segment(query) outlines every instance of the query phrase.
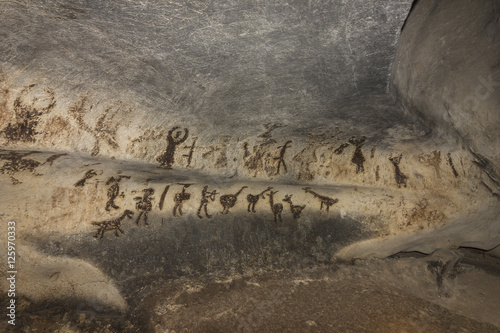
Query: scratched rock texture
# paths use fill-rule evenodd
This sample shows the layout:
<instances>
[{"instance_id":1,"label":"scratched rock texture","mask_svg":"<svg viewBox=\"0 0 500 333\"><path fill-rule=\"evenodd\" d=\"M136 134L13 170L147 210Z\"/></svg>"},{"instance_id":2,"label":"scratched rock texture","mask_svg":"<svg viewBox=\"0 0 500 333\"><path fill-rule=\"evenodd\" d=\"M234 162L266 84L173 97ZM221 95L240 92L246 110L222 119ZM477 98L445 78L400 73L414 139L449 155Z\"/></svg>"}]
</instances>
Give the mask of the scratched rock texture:
<instances>
[{"instance_id":1,"label":"scratched rock texture","mask_svg":"<svg viewBox=\"0 0 500 333\"><path fill-rule=\"evenodd\" d=\"M20 278L17 292L31 302L68 301L73 305L131 313L143 301L135 297L170 279L223 279L335 263L356 258L383 258L404 250L430 253L440 248L474 247L489 251L500 244L499 157L499 13L497 4L422 0L412 6L412 1L170 1L0 1L0 221L17 220L19 265L33 276Z\"/></svg>"},{"instance_id":2,"label":"scratched rock texture","mask_svg":"<svg viewBox=\"0 0 500 333\"><path fill-rule=\"evenodd\" d=\"M421 133L422 129L410 124L387 94L388 80L400 30L412 1L388 1L373 3L365 1L333 2L276 2L247 1L236 4L230 1L144 2L119 1L100 4L93 1L46 1L38 3L3 2L1 55L3 95L2 117L8 127L3 128L2 142L10 145L19 144L80 151L95 155L131 158L154 162L165 145L168 131L175 126L189 129L189 136L179 149L195 144L193 168L234 168L241 164L241 148L246 142L251 152L258 143L258 135L266 133L264 139L270 138L275 126L282 130L279 146L296 137L306 142L294 142L294 149L300 151L308 144L306 137L339 128L343 135L342 140L371 133L368 142L374 144L392 129ZM20 128L28 113L31 120ZM187 166L187 160L177 162Z\"/></svg>"}]
</instances>

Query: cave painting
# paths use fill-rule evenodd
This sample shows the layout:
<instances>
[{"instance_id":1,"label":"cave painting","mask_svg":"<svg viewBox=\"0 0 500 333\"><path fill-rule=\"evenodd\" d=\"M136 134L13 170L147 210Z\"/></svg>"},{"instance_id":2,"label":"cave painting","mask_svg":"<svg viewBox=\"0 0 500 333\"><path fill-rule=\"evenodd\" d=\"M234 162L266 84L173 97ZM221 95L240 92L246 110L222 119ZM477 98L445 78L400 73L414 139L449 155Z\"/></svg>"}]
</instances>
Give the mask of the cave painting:
<instances>
[{"instance_id":1,"label":"cave painting","mask_svg":"<svg viewBox=\"0 0 500 333\"><path fill-rule=\"evenodd\" d=\"M114 118L122 110L122 106L118 103L107 107L98 118L93 126L89 125L84 119L84 116L92 110L93 105L86 107L88 96L82 96L75 104L69 108L68 113L76 122L79 129L88 133L94 137L94 146L91 151L91 156L97 156L99 153L103 142L106 142L111 148L115 150L119 148L118 140L116 138L118 127L120 126L120 122Z\"/></svg>"},{"instance_id":2,"label":"cave painting","mask_svg":"<svg viewBox=\"0 0 500 333\"><path fill-rule=\"evenodd\" d=\"M136 225L139 225L141 217L143 217L144 223L146 225L148 225L147 220L148 222L148 214L152 209L152 204L151 200L153 200L152 195L153 195L155 191L151 188L146 188L148 189L143 189L143 197L135 197L134 200L137 201L136 206L137 211L139 211L139 214L136 220Z\"/></svg>"},{"instance_id":3,"label":"cave painting","mask_svg":"<svg viewBox=\"0 0 500 333\"><path fill-rule=\"evenodd\" d=\"M257 136L265 139L269 139L272 137L272 133L275 129L283 127L285 127L285 125L278 123L272 124L274 123L267 123L262 125L266 128L266 130L265 132Z\"/></svg>"},{"instance_id":4,"label":"cave painting","mask_svg":"<svg viewBox=\"0 0 500 333\"><path fill-rule=\"evenodd\" d=\"M208 191L208 185L205 185L202 191L202 197L200 203L200 205L197 212L197 216L201 219L202 219L201 211L203 208L206 217L208 218L212 218L212 215L208 214L207 207L207 206L210 201L213 202L215 201L215 197L218 193L214 190L212 191Z\"/></svg>"},{"instance_id":5,"label":"cave painting","mask_svg":"<svg viewBox=\"0 0 500 333\"><path fill-rule=\"evenodd\" d=\"M182 210L183 206L183 202L189 200L191 195L190 193L186 193L186 189L192 185L194 184L180 184L178 185L183 185L182 191L175 194L174 199L174 201L173 216L177 216L178 212L181 217L183 214Z\"/></svg>"},{"instance_id":6,"label":"cave painting","mask_svg":"<svg viewBox=\"0 0 500 333\"><path fill-rule=\"evenodd\" d=\"M165 198L170 188L170 185L166 185L161 195L160 201L159 204L159 209L162 210L164 204Z\"/></svg>"},{"instance_id":7,"label":"cave painting","mask_svg":"<svg viewBox=\"0 0 500 333\"><path fill-rule=\"evenodd\" d=\"M276 156L271 150L275 148L271 147L276 143L276 140L272 138L272 132L277 128L284 127L284 125L278 124L263 124L267 131L257 136L260 138L258 142L250 148L249 142L243 142L243 157L244 167L251 173L253 173L253 177L256 177L259 172L265 172L269 177L280 174L282 167L287 173L287 166L284 158L287 150L290 146L288 145L293 141L287 141L284 145L277 147L279 150L279 156Z\"/></svg>"},{"instance_id":8,"label":"cave painting","mask_svg":"<svg viewBox=\"0 0 500 333\"><path fill-rule=\"evenodd\" d=\"M108 200L106 204L105 210L110 212L110 208L117 209L121 208L115 204L114 200L118 197L120 189L119 186L120 181L124 178L130 179L130 176L123 176L121 175L116 178L115 177L111 177L107 180L106 185L109 186L107 193Z\"/></svg>"},{"instance_id":9,"label":"cave painting","mask_svg":"<svg viewBox=\"0 0 500 333\"><path fill-rule=\"evenodd\" d=\"M177 130L181 127L175 125L167 134L167 146L165 152L156 159L160 164L160 167L168 169L171 169L174 162L174 157L177 146L185 142L189 134L189 130L185 127L183 131L181 130Z\"/></svg>"},{"instance_id":10,"label":"cave painting","mask_svg":"<svg viewBox=\"0 0 500 333\"><path fill-rule=\"evenodd\" d=\"M365 136L358 138L354 137L349 138L348 142L341 145L333 152L338 155L342 154L345 149L350 145L354 146L355 148L351 161L352 163L356 165L356 175L360 172L364 172L364 165L365 159L361 149L364 144L366 140Z\"/></svg>"},{"instance_id":11,"label":"cave painting","mask_svg":"<svg viewBox=\"0 0 500 333\"><path fill-rule=\"evenodd\" d=\"M8 141L35 142L35 138L36 134L40 134L36 130L41 116L51 111L54 107L56 103L53 90L46 88L42 89L33 83L23 89L15 100L13 105L15 116L15 122L9 124L1 131ZM38 95L35 97L31 97L34 95Z\"/></svg>"},{"instance_id":12,"label":"cave painting","mask_svg":"<svg viewBox=\"0 0 500 333\"><path fill-rule=\"evenodd\" d=\"M248 206L246 211L256 213L255 206L261 199L268 199L269 207L273 215L274 224L279 225L283 222L282 215L284 208L284 204L276 201L275 196L279 191L273 191L273 187L269 186L259 193L247 195ZM121 223L126 218L132 219L135 213L129 210L125 210L119 217L99 222L92 222L92 224L98 228L94 236L95 238L102 239L105 233L111 231L118 237L120 233L124 234ZM141 221L147 226L148 225L148 215L152 210L155 190L151 188L142 189L143 195L133 198L136 203L135 207L139 214L136 218L135 222L138 227ZM219 193L215 190L210 190L209 185L205 185L201 191L200 204L196 213L201 220L205 217L209 219L213 218L208 209L208 204L215 201L216 197ZM120 194L119 183L123 178L130 179L130 176L121 176L115 177L110 177L105 184L109 186L108 193L108 201L106 204L106 210L120 209L113 201ZM185 215L183 211L183 203L191 198L191 193L187 193L187 189L194 184L190 183L177 183L182 186L182 190L174 195L173 217L179 217ZM227 194L220 196L220 202L223 207L221 214L228 214L229 210L234 207L237 202L238 196L249 186L242 186L235 194ZM308 187L304 187L303 190L321 201L320 211L325 206L327 213L331 206L338 202L338 200L315 192ZM299 219L307 205L297 205L292 202L292 194L286 194L282 201L288 204L293 219ZM84 177L74 186L84 186L87 180L96 176L97 172L92 169L87 171ZM168 192L172 185L165 186L161 196L160 203L158 209L162 209Z\"/></svg>"},{"instance_id":13,"label":"cave painting","mask_svg":"<svg viewBox=\"0 0 500 333\"><path fill-rule=\"evenodd\" d=\"M94 236L96 238L102 239L104 235L105 232L110 231L114 231L116 237L119 237L118 231L124 234L124 232L121 228L121 222L126 218L132 219L130 218L132 218L134 214L133 212L129 210L125 210L123 214L119 217L115 219L111 220L108 220L100 222L93 222L91 223L99 228Z\"/></svg>"},{"instance_id":14,"label":"cave painting","mask_svg":"<svg viewBox=\"0 0 500 333\"><path fill-rule=\"evenodd\" d=\"M265 198L264 194L272 189L274 187L268 187L268 188L256 195L250 194L247 195L248 207L248 212L252 212L255 213L255 205L256 205L260 198L265 199Z\"/></svg>"},{"instance_id":15,"label":"cave painting","mask_svg":"<svg viewBox=\"0 0 500 333\"><path fill-rule=\"evenodd\" d=\"M395 178L398 188L402 186L407 187L407 176L400 171L399 165L401 161L402 157L402 153L398 156L394 157L390 156L389 159L393 165L395 170Z\"/></svg>"},{"instance_id":16,"label":"cave painting","mask_svg":"<svg viewBox=\"0 0 500 333\"><path fill-rule=\"evenodd\" d=\"M256 177L259 170L264 170L264 156L266 152L264 151L265 144L261 144L260 146L253 146L253 155L249 152L247 143L244 143L244 147L245 151L244 155L246 159L244 162L244 166L250 171L254 171L255 172L253 176Z\"/></svg>"},{"instance_id":17,"label":"cave painting","mask_svg":"<svg viewBox=\"0 0 500 333\"><path fill-rule=\"evenodd\" d=\"M349 143L344 143L342 144L336 149L334 151L335 154L339 155L343 153L344 149L348 147L349 145Z\"/></svg>"},{"instance_id":18,"label":"cave painting","mask_svg":"<svg viewBox=\"0 0 500 333\"><path fill-rule=\"evenodd\" d=\"M13 176L20 171L29 171L36 175L35 170L41 163L35 160L29 159L24 159L24 157L34 154L39 153L35 151L25 152L21 153L17 152L11 152L0 154L0 159L7 160L0 169L0 173L3 174L9 175L13 185L16 185L21 183L18 179Z\"/></svg>"},{"instance_id":19,"label":"cave painting","mask_svg":"<svg viewBox=\"0 0 500 333\"><path fill-rule=\"evenodd\" d=\"M447 156L447 161L451 168L454 176L456 178L458 177L458 173L456 169L455 168L451 155L451 153L448 153Z\"/></svg>"},{"instance_id":20,"label":"cave painting","mask_svg":"<svg viewBox=\"0 0 500 333\"><path fill-rule=\"evenodd\" d=\"M294 156L293 160L300 163L299 172L296 179L303 181L312 181L315 177L315 172L311 170L311 166L315 165L318 161L318 157L316 153L317 149L322 146L326 144L327 140L336 136L337 134L330 135L326 134L320 134L316 135L310 132L307 146Z\"/></svg>"},{"instance_id":21,"label":"cave painting","mask_svg":"<svg viewBox=\"0 0 500 333\"><path fill-rule=\"evenodd\" d=\"M53 162L59 158L63 156L67 155L67 153L63 153L59 154L56 154L52 155L48 158L47 159L43 164L49 164L47 165L52 166Z\"/></svg>"},{"instance_id":22,"label":"cave painting","mask_svg":"<svg viewBox=\"0 0 500 333\"><path fill-rule=\"evenodd\" d=\"M294 219L299 219L302 213L302 212L306 206L307 205L301 205L303 206L298 205L294 205L291 199L292 195L285 195L285 199L284 197L283 201L289 203L291 213L292 213Z\"/></svg>"},{"instance_id":23,"label":"cave painting","mask_svg":"<svg viewBox=\"0 0 500 333\"><path fill-rule=\"evenodd\" d=\"M278 163L276 175L279 175L280 173L280 168L282 164L283 166L285 173L287 173L287 167L285 163L284 156L286 152L286 149L290 147L289 144L293 143L291 142L293 141L289 140L284 145L277 147L280 148L280 153L279 157L274 158L274 160L278 160Z\"/></svg>"},{"instance_id":24,"label":"cave painting","mask_svg":"<svg viewBox=\"0 0 500 333\"><path fill-rule=\"evenodd\" d=\"M323 206L326 206L326 211L329 212L329 207L338 202L338 199L334 199L323 195L321 195L311 190L310 187L306 187L302 189L307 193L312 194L315 198L319 199L321 203L320 208L321 211L323 208Z\"/></svg>"},{"instance_id":25,"label":"cave painting","mask_svg":"<svg viewBox=\"0 0 500 333\"><path fill-rule=\"evenodd\" d=\"M194 137L191 146L185 146L184 148L189 150L188 154L185 154L181 156L188 158L187 159L187 163L186 167L190 167L191 165L193 155L196 143L198 138L196 137Z\"/></svg>"},{"instance_id":26,"label":"cave painting","mask_svg":"<svg viewBox=\"0 0 500 333\"><path fill-rule=\"evenodd\" d=\"M418 158L419 158L419 162L422 163L427 166L433 167L435 171L436 176L439 178L441 175L440 169L441 157L441 152L437 150L435 150L431 152L426 154L427 153L420 154Z\"/></svg>"},{"instance_id":27,"label":"cave painting","mask_svg":"<svg viewBox=\"0 0 500 333\"><path fill-rule=\"evenodd\" d=\"M279 191L270 191L268 194L270 207L273 214L275 224L276 223L280 222L281 224L282 220L281 214L283 210L283 204L279 203L274 203L274 195Z\"/></svg>"},{"instance_id":28,"label":"cave painting","mask_svg":"<svg viewBox=\"0 0 500 333\"><path fill-rule=\"evenodd\" d=\"M97 176L97 172L93 169L89 169L85 174L82 179L81 179L74 184L75 187L83 187L86 183L86 181L96 176Z\"/></svg>"},{"instance_id":29,"label":"cave painting","mask_svg":"<svg viewBox=\"0 0 500 333\"><path fill-rule=\"evenodd\" d=\"M220 202L223 207L223 212L222 210L221 214L228 214L230 208L234 207L237 201L237 198L242 191L249 186L243 186L237 193L233 194L227 194L220 197Z\"/></svg>"},{"instance_id":30,"label":"cave painting","mask_svg":"<svg viewBox=\"0 0 500 333\"><path fill-rule=\"evenodd\" d=\"M231 139L231 136L227 135L222 135L220 136L219 137L219 142L220 146L218 146L216 150L220 151L219 155L216 160L215 163L215 167L220 168L226 168L228 164L227 153L227 147Z\"/></svg>"},{"instance_id":31,"label":"cave painting","mask_svg":"<svg viewBox=\"0 0 500 333\"><path fill-rule=\"evenodd\" d=\"M349 138L349 143L354 146L355 146L355 150L351 160L352 163L356 165L356 173L363 172L364 172L364 165L365 159L362 152L361 148L364 144L366 140L366 136L364 136L358 139L354 137Z\"/></svg>"}]
</instances>

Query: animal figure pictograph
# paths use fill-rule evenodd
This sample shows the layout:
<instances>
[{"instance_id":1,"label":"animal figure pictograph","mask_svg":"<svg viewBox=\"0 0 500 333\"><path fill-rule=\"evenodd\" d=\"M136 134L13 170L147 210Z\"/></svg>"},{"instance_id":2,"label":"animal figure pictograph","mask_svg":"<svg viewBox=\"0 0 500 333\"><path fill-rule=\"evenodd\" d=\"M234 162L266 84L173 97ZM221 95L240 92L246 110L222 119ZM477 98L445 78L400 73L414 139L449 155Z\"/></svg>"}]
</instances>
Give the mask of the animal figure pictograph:
<instances>
[{"instance_id":1,"label":"animal figure pictograph","mask_svg":"<svg viewBox=\"0 0 500 333\"><path fill-rule=\"evenodd\" d=\"M89 169L85 174L82 179L81 179L74 184L74 187L83 187L86 183L86 181L96 176L97 176L97 172L93 169Z\"/></svg>"},{"instance_id":2,"label":"animal figure pictograph","mask_svg":"<svg viewBox=\"0 0 500 333\"><path fill-rule=\"evenodd\" d=\"M279 203L274 203L274 195L279 192L277 191L271 191L267 194L269 198L270 207L273 214L275 224L276 223L280 222L281 224L282 220L281 214L283 210L283 204Z\"/></svg>"},{"instance_id":3,"label":"animal figure pictograph","mask_svg":"<svg viewBox=\"0 0 500 333\"><path fill-rule=\"evenodd\" d=\"M110 212L110 208L117 209L121 208L115 204L114 200L118 197L120 189L119 186L120 181L124 178L130 179L130 176L125 176L121 175L116 178L115 177L111 177L107 180L106 185L109 186L107 193L108 200L106 204L105 210Z\"/></svg>"},{"instance_id":4,"label":"animal figure pictograph","mask_svg":"<svg viewBox=\"0 0 500 333\"><path fill-rule=\"evenodd\" d=\"M177 216L177 211L181 217L183 214L182 210L183 204L183 202L189 200L191 195L190 193L186 193L186 189L192 185L193 184L180 184L178 185L183 185L182 191L175 194L174 199L175 204L174 205L173 212L173 216Z\"/></svg>"},{"instance_id":5,"label":"animal figure pictograph","mask_svg":"<svg viewBox=\"0 0 500 333\"><path fill-rule=\"evenodd\" d=\"M177 131L180 127L175 125L167 134L167 146L165 152L157 158L157 160L162 168L171 169L174 162L174 157L177 146L185 142L189 134L189 130L185 127L183 131ZM175 135L173 134L175 130ZM184 135L182 135L184 131Z\"/></svg>"},{"instance_id":6,"label":"animal figure pictograph","mask_svg":"<svg viewBox=\"0 0 500 333\"><path fill-rule=\"evenodd\" d=\"M248 212L252 212L255 213L255 206L259 200L260 198L265 199L265 198L264 194L272 189L274 187L269 187L260 193L255 195L251 194L249 194L247 195L248 207Z\"/></svg>"},{"instance_id":7,"label":"animal figure pictograph","mask_svg":"<svg viewBox=\"0 0 500 333\"><path fill-rule=\"evenodd\" d=\"M212 218L212 215L208 214L207 207L207 206L210 201L214 202L215 201L215 197L218 193L214 190L212 191L208 191L208 185L205 185L202 191L202 196L199 208L198 207L197 216L201 219L202 219L201 210L204 209L205 216L208 218Z\"/></svg>"},{"instance_id":8,"label":"animal figure pictograph","mask_svg":"<svg viewBox=\"0 0 500 333\"><path fill-rule=\"evenodd\" d=\"M104 235L105 232L110 231L114 231L116 237L119 237L118 231L124 234L124 232L121 228L121 222L126 218L132 219L130 218L132 218L134 214L133 212L129 210L125 210L123 214L119 217L115 219L111 220L108 220L100 222L92 222L93 225L98 226L98 230L94 236L96 238L102 239Z\"/></svg>"},{"instance_id":9,"label":"animal figure pictograph","mask_svg":"<svg viewBox=\"0 0 500 333\"><path fill-rule=\"evenodd\" d=\"M292 195L285 195L285 199L284 197L283 201L289 203L291 213L292 213L294 219L299 219L301 215L303 210L306 206L307 205L301 205L303 206L297 205L293 205L293 203L291 199Z\"/></svg>"},{"instance_id":10,"label":"animal figure pictograph","mask_svg":"<svg viewBox=\"0 0 500 333\"><path fill-rule=\"evenodd\" d=\"M223 207L223 212L222 210L221 214L228 214L230 208L234 207L237 201L237 198L242 191L249 186L243 186L237 193L233 194L227 194L220 197L220 202Z\"/></svg>"},{"instance_id":11,"label":"animal figure pictograph","mask_svg":"<svg viewBox=\"0 0 500 333\"><path fill-rule=\"evenodd\" d=\"M279 175L280 173L280 167L282 164L285 171L286 174L287 172L287 167L285 163L284 157L286 152L286 149L290 147L289 144L293 143L291 142L293 141L289 140L284 145L277 147L280 148L280 153L279 157L274 158L274 160L278 160L278 163L276 175Z\"/></svg>"},{"instance_id":12,"label":"animal figure pictograph","mask_svg":"<svg viewBox=\"0 0 500 333\"><path fill-rule=\"evenodd\" d=\"M399 165L401 161L402 157L402 153L398 156L394 157L390 156L389 159L393 165L395 169L395 178L398 188L401 188L401 186L407 187L407 176L400 171Z\"/></svg>"},{"instance_id":13,"label":"animal figure pictograph","mask_svg":"<svg viewBox=\"0 0 500 333\"><path fill-rule=\"evenodd\" d=\"M329 212L329 207L338 202L338 199L334 199L323 195L321 195L311 190L310 187L306 187L302 189L307 193L311 194L315 197L319 199L321 203L320 208L321 211L323 208L323 206L326 206L326 211Z\"/></svg>"},{"instance_id":14,"label":"animal figure pictograph","mask_svg":"<svg viewBox=\"0 0 500 333\"><path fill-rule=\"evenodd\" d=\"M139 225L141 217L143 217L144 223L146 225L148 225L147 220L148 222L148 214L152 209L152 204L151 200L152 200L151 196L153 195L155 191L151 188L146 188L148 189L143 189L143 197L135 197L134 200L139 202L136 203L136 209L140 212L136 220L136 225Z\"/></svg>"}]
</instances>

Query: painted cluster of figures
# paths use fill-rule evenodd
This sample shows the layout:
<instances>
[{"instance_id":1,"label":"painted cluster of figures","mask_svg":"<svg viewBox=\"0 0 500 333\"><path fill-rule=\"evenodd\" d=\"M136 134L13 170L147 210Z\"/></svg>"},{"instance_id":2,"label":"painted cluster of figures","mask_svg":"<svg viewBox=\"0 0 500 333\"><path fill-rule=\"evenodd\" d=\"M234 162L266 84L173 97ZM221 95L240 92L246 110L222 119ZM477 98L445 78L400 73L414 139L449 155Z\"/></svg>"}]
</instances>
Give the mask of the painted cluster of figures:
<instances>
[{"instance_id":1,"label":"painted cluster of figures","mask_svg":"<svg viewBox=\"0 0 500 333\"><path fill-rule=\"evenodd\" d=\"M54 89L31 83L23 88L13 102L12 107L14 117L0 131L0 135L9 143L34 143L41 139L48 140L52 136L72 129L66 120L55 115L48 122L40 120L51 113L57 107ZM314 173L309 171L309 164L314 163L314 158L301 155L311 151L313 156L316 149L312 146L307 147L290 159L286 157L291 148L297 149L300 145L289 140L278 146L273 145L278 142L272 138L272 132L285 125L269 123L263 124L267 131L258 136L259 142L251 149L248 142L243 143L244 152L242 165L255 176L261 172L269 176L276 176L289 171L288 162L293 161L302 161L300 169L306 170L303 176L299 171L298 180L312 180ZM93 138L93 145L89 155L96 156L102 154L103 148L107 145L109 150L116 151L120 150L120 141L116 135L121 124L116 115L127 116L132 110L119 101L106 106L101 112L90 117L87 115L95 109L89 95L83 95L67 109L67 115L77 127L80 132ZM198 160L194 155L196 150L202 158L213 158L216 168L227 167L227 157L226 146L229 139L219 145L197 146L198 137L193 137L189 129L174 125L164 135L163 130L151 137L145 132L131 142L129 147L133 152L136 142L161 139L165 140L166 146L155 158L160 168L171 169L183 159L187 159L183 167L192 167L192 162ZM343 155L350 146L354 148L350 162L356 167L355 174L364 173L366 160L363 154L363 147L368 139L364 136L359 137L353 136L334 150L334 154ZM12 175L19 170L26 170L34 172L38 162L11 156L13 167L3 167L0 173L9 174L14 184L21 183ZM403 174L399 166L401 156L389 159L394 166L397 187L406 186L407 176ZM39 128L42 123L52 124L58 126L58 131ZM179 156L178 150L189 151ZM188 139L192 139L191 144L185 145ZM216 157L214 151L220 151L220 155ZM95 123L88 119L97 117ZM341 131L337 131L332 137L336 137ZM376 170L376 181L380 177Z\"/></svg>"},{"instance_id":2,"label":"painted cluster of figures","mask_svg":"<svg viewBox=\"0 0 500 333\"><path fill-rule=\"evenodd\" d=\"M59 115L53 115L50 121L40 121L56 109L56 97L54 89L33 83L22 88L12 103L12 117L0 131L0 135L9 143L34 143L40 140L49 140L51 135L60 136L62 132L73 130L72 126L67 125L68 121ZM275 141L271 132L286 125L267 122L264 126L266 131L258 136L259 142L251 149L248 142L243 142L243 166L255 176L258 172L272 176L288 173L290 160L301 163L297 177L300 180L311 181L316 174L309 169L310 164L315 163L316 159L315 153L317 144L327 144L323 133L312 133L311 137L318 137L293 157L288 157L290 149L300 150L301 145L288 140L283 144L274 147ZM68 108L67 115L78 128L78 139L83 132L93 138L92 156L100 155L105 145L114 152L120 149L120 141L117 136L118 128L123 125L118 115L126 117L132 110L119 100L106 106L95 115L96 108L88 94L84 94ZM195 150L204 158L213 155L215 151L220 150L220 156L213 158L216 167L227 167L226 144L206 146L197 146L198 137L193 137L189 129L174 125L164 134L162 129L159 134L154 131L145 132L131 142L129 148L134 151L134 145L139 142L161 139L166 141L166 147L154 158L161 168L170 169L183 158L187 159L183 167L192 167L192 161L196 161ZM42 162L24 157L38 152L1 154L0 159L7 160L0 169L0 173L9 175L14 185L22 182L13 175L19 171L29 171L36 175L36 167L53 161ZM352 155L350 161L355 168L355 174L364 174L366 159L362 150L369 140L364 136L352 136L332 151L336 155L344 155L350 148ZM401 166L402 154L388 157L394 168L394 178L398 187L407 187L408 176L404 174ZM449 152L447 159L454 176L459 177ZM40 128L41 124L52 124L59 127L57 131ZM328 140L335 138L335 143L342 131L338 130L329 134ZM376 165L374 180L378 181L380 177L380 166ZM373 158L377 143L372 146L370 158ZM188 152L179 156L178 150L186 151L187 148ZM56 154L55 159L65 154ZM88 120L96 117L96 122ZM193 140L185 146L188 139ZM330 171L324 173L329 176ZM87 116L92 112L92 117Z\"/></svg>"},{"instance_id":3,"label":"painted cluster of figures","mask_svg":"<svg viewBox=\"0 0 500 333\"><path fill-rule=\"evenodd\" d=\"M187 128L181 129L178 125L168 130L167 137L167 145L166 150L155 160L160 163L159 167L171 170L175 160L174 157L177 147L186 141L189 135L189 131ZM365 172L364 164L366 160L361 149L367 140L366 136L358 137L353 136L333 151L337 155L341 155L350 145L355 148L352 156L351 161L356 167L356 174ZM282 145L277 147L279 150L279 156L272 159L277 162L275 175L279 175L283 167L284 172L287 173L288 169L285 160L285 153L293 141L289 140ZM402 153L398 156L394 157L390 156L389 161L393 164L395 173L395 179L398 187L407 187L407 176L401 172L399 165L402 158ZM264 138L270 142L271 131L280 126L274 124L272 127L271 124L266 124L267 132L259 136ZM248 160L245 165L254 169L257 167L256 159L262 158L263 152L256 154L253 159ZM188 158L188 162L187 167L191 164L194 148L197 138L195 138L192 145L184 148L189 148L189 154L183 156ZM244 143L245 157L251 153L248 150L248 143ZM376 177L378 181L378 169L377 168ZM372 158L373 156L374 148L372 148Z\"/></svg>"},{"instance_id":4,"label":"painted cluster of figures","mask_svg":"<svg viewBox=\"0 0 500 333\"><path fill-rule=\"evenodd\" d=\"M172 169L175 162L175 154L180 145L188 139L189 135L189 129L187 128L182 129L178 126L175 126L168 131L166 141L167 144L164 152L157 156L155 160L159 163L159 168ZM279 150L279 156L272 158L272 160L277 162L275 175L279 175L283 169L286 174L288 171L285 161L285 155L287 150L292 142L290 139L282 145L277 147ZM186 167L190 166L192 161L196 143L198 138L194 137L191 145L183 146L184 149L189 149L189 153L181 155L187 159ZM246 143L246 156L250 154L247 150L248 148L248 143ZM227 159L224 152L222 160ZM218 148L213 148L212 152L221 148L217 147ZM262 158L261 154L257 153L257 157ZM221 164L228 163L226 162Z\"/></svg>"},{"instance_id":5,"label":"painted cluster of figures","mask_svg":"<svg viewBox=\"0 0 500 333\"><path fill-rule=\"evenodd\" d=\"M196 213L198 218L202 219L205 218L211 219L213 215L209 213L208 206L210 202L215 202L218 195L220 204L222 207L220 214L226 215L236 204L240 195L248 186L243 186L235 193L225 194L221 195L215 190L210 190L208 184L202 188L200 202ZM259 193L246 195L248 213L256 213L256 205L261 200L267 200L272 213L275 224L281 224L284 207L283 203L279 202L275 202L275 196L278 190L273 191L273 187L268 187ZM138 214L135 220L136 226L145 225L149 225L148 220L148 215L153 209L153 205L155 190L151 188L142 189L142 196L137 196L132 199L135 201L135 208ZM124 219L132 219L135 213L130 210L126 210L117 218L91 223L97 227L97 231L94 237L99 238L103 238L104 234L109 231L113 231L117 237L124 232L121 224ZM124 197L124 192L120 193L119 183L123 179L130 179L129 176L121 175L117 177L111 177L106 181L108 202L107 200L105 207L105 211L117 210L121 208L114 201L119 196ZM172 213L174 217L184 216L183 204L192 198L188 190L192 183L178 183L182 187L180 191L174 194L173 199L174 203ZM320 210L324 209L328 212L331 206L338 202L338 199L331 198L317 193L307 186L302 189L307 193L312 195L320 201ZM295 205L292 200L292 195L286 194L282 201L288 204L290 212L294 219L299 219L307 205ZM90 170L85 173L82 179L74 184L75 187L84 186L87 180L97 175L96 171ZM166 185L160 197L158 207L160 211L164 208L166 196L172 185Z\"/></svg>"}]
</instances>

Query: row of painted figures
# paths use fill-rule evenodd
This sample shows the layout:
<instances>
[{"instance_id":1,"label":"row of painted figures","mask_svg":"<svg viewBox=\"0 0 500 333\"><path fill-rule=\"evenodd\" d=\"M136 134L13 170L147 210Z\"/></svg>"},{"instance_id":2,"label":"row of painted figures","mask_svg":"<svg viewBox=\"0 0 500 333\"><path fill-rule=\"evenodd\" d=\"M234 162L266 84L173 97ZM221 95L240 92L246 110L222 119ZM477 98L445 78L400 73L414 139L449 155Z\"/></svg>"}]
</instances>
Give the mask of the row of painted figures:
<instances>
[{"instance_id":1,"label":"row of painted figures","mask_svg":"<svg viewBox=\"0 0 500 333\"><path fill-rule=\"evenodd\" d=\"M281 215L284 207L282 203L274 201L274 195L279 191L273 191L273 187L269 187L258 194L247 194L247 211L255 213L255 207L259 200L267 197L275 223L281 223L282 219ZM152 188L147 188L143 190L143 195L134 198L136 208L138 215L135 222L139 226L142 220L143 224L148 226L148 215L153 209L153 196L156 191ZM114 219L91 223L99 228L94 237L99 238L103 238L105 232L110 231L114 231L115 235L119 237L119 232L124 233L121 227L121 222L126 218L132 219L135 213L129 210L125 210L122 215ZM208 211L208 203L216 201L216 196L220 194L214 190L209 191L209 185L203 187L201 195L200 204L197 211L198 218L212 218ZM107 192L108 200L105 210L119 209L114 200L120 195L118 183L121 178L130 178L126 176L121 176L117 178L111 177L106 183L109 187ZM192 184L178 184L182 186L182 190L174 195L173 216L183 216L183 203L191 198L191 194L186 191ZM248 187L243 185L240 190L233 194L225 194L220 196L219 199L222 209L221 214L228 214L230 209L235 206L239 195ZM324 206L327 213L332 205L338 202L338 199L331 198L317 193L312 190L308 187L304 187L303 190L312 195L320 201L320 211ZM292 201L292 195L285 195L283 201L289 204L290 210L294 219L299 219L306 205L294 205ZM171 186L167 185L160 196L159 209L162 210L165 202L165 198ZM81 181L74 186L83 186Z\"/></svg>"}]
</instances>

